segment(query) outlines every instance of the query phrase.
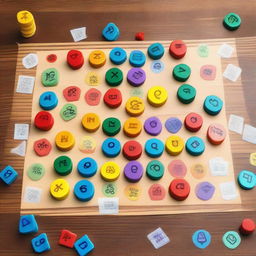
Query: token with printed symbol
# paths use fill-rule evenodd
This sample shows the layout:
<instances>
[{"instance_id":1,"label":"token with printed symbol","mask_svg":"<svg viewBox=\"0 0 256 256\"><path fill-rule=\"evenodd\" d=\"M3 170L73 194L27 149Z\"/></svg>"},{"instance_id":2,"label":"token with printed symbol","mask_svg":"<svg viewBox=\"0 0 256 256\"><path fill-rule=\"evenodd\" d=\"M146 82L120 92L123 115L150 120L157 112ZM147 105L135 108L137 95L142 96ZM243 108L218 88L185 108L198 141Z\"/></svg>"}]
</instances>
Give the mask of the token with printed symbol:
<instances>
[{"instance_id":1,"label":"token with printed symbol","mask_svg":"<svg viewBox=\"0 0 256 256\"><path fill-rule=\"evenodd\" d=\"M143 100L139 97L133 96L128 99L125 106L126 112L132 116L137 116L141 115L144 111L145 107Z\"/></svg>"},{"instance_id":2,"label":"token with printed symbol","mask_svg":"<svg viewBox=\"0 0 256 256\"><path fill-rule=\"evenodd\" d=\"M104 52L100 50L95 50L91 52L89 56L89 62L91 66L95 68L99 68L103 66L106 62L106 56Z\"/></svg>"},{"instance_id":3,"label":"token with printed symbol","mask_svg":"<svg viewBox=\"0 0 256 256\"><path fill-rule=\"evenodd\" d=\"M68 151L72 149L75 143L75 139L72 133L68 131L62 131L58 133L55 138L55 143L57 148L62 151Z\"/></svg>"},{"instance_id":4,"label":"token with printed symbol","mask_svg":"<svg viewBox=\"0 0 256 256\"><path fill-rule=\"evenodd\" d=\"M167 101L168 97L168 93L166 89L164 87L160 86L153 86L155 87L151 87L148 91L147 97L148 101L151 105L155 107L159 107L163 105Z\"/></svg>"},{"instance_id":5,"label":"token with printed symbol","mask_svg":"<svg viewBox=\"0 0 256 256\"><path fill-rule=\"evenodd\" d=\"M35 153L39 156L45 156L49 154L52 148L52 146L50 142L45 138L41 138L43 139L40 139L34 142L34 149Z\"/></svg>"},{"instance_id":6,"label":"token with printed symbol","mask_svg":"<svg viewBox=\"0 0 256 256\"><path fill-rule=\"evenodd\" d=\"M84 115L82 119L82 125L86 131L90 132L94 132L97 131L100 126L100 119L98 115L94 113L88 113Z\"/></svg>"},{"instance_id":7,"label":"token with printed symbol","mask_svg":"<svg viewBox=\"0 0 256 256\"><path fill-rule=\"evenodd\" d=\"M123 129L125 134L129 137L136 137L140 134L142 129L142 125L140 120L134 117L130 117L132 118L127 119L124 124Z\"/></svg>"},{"instance_id":8,"label":"token with printed symbol","mask_svg":"<svg viewBox=\"0 0 256 256\"><path fill-rule=\"evenodd\" d=\"M67 181L63 179L57 179L53 181L50 186L50 192L53 198L57 199L58 200L63 200L68 196L70 189L70 187Z\"/></svg>"},{"instance_id":9,"label":"token with printed symbol","mask_svg":"<svg viewBox=\"0 0 256 256\"><path fill-rule=\"evenodd\" d=\"M101 175L101 177L106 181L110 181L108 182L114 181L118 179L120 175L120 166L114 162L110 161L103 164L100 171Z\"/></svg>"}]
</instances>

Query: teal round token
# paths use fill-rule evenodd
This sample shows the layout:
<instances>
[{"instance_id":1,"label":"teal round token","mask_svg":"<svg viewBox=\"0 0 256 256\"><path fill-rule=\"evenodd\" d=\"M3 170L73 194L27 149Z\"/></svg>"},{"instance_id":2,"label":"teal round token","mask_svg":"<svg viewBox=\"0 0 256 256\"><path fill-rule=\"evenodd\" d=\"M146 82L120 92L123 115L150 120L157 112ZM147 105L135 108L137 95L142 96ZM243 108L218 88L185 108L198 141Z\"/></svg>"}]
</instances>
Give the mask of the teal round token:
<instances>
[{"instance_id":1,"label":"teal round token","mask_svg":"<svg viewBox=\"0 0 256 256\"><path fill-rule=\"evenodd\" d=\"M209 246L209 245L211 242L211 236L209 232L205 230L201 229L202 230L197 230L192 236L192 241L193 243L197 248L204 249Z\"/></svg>"},{"instance_id":2,"label":"teal round token","mask_svg":"<svg viewBox=\"0 0 256 256\"><path fill-rule=\"evenodd\" d=\"M58 175L65 176L71 173L73 166L72 160L67 156L59 156L61 157L57 157L54 162L54 169Z\"/></svg>"},{"instance_id":3,"label":"teal round token","mask_svg":"<svg viewBox=\"0 0 256 256\"><path fill-rule=\"evenodd\" d=\"M161 58L164 54L164 48L162 44L158 43L154 43L152 44L148 47L148 51L147 51L150 58L155 59L153 60L157 60Z\"/></svg>"},{"instance_id":4,"label":"teal round token","mask_svg":"<svg viewBox=\"0 0 256 256\"><path fill-rule=\"evenodd\" d=\"M174 79L181 82L185 82L189 78L191 74L191 70L189 66L185 64L179 64L175 66L173 70L173 75Z\"/></svg>"},{"instance_id":5,"label":"teal round token","mask_svg":"<svg viewBox=\"0 0 256 256\"><path fill-rule=\"evenodd\" d=\"M229 30L235 30L239 28L241 24L241 19L239 15L235 13L230 13L228 14L224 17L223 22L224 27L228 29Z\"/></svg>"},{"instance_id":6,"label":"teal round token","mask_svg":"<svg viewBox=\"0 0 256 256\"><path fill-rule=\"evenodd\" d=\"M116 196L117 190L117 185L116 187L115 183L107 183L103 185L102 190L103 194L107 197L112 197Z\"/></svg>"},{"instance_id":7,"label":"teal round token","mask_svg":"<svg viewBox=\"0 0 256 256\"><path fill-rule=\"evenodd\" d=\"M93 183L87 180L82 180L78 182L77 182L74 188L74 194L78 200L83 201L88 201L92 199L94 195L95 191Z\"/></svg>"},{"instance_id":8,"label":"teal round token","mask_svg":"<svg viewBox=\"0 0 256 256\"><path fill-rule=\"evenodd\" d=\"M164 174L164 166L161 162L157 160L154 160L149 162L146 168L146 173L148 177L152 180L158 180L162 178Z\"/></svg>"},{"instance_id":9,"label":"teal round token","mask_svg":"<svg viewBox=\"0 0 256 256\"><path fill-rule=\"evenodd\" d=\"M204 141L200 138L196 136L192 136L194 137L190 137L186 142L186 151L190 154L194 156L198 156L202 154L203 153L205 149L205 145Z\"/></svg>"},{"instance_id":10,"label":"teal round token","mask_svg":"<svg viewBox=\"0 0 256 256\"><path fill-rule=\"evenodd\" d=\"M256 176L253 172L246 170L242 170L238 175L237 179L240 187L246 190L250 190L254 188L256 185Z\"/></svg>"},{"instance_id":11,"label":"teal round token","mask_svg":"<svg viewBox=\"0 0 256 256\"><path fill-rule=\"evenodd\" d=\"M141 67L145 64L146 60L146 56L145 55L142 51L138 50L135 50L130 53L129 60L130 64L134 67Z\"/></svg>"},{"instance_id":12,"label":"teal round token","mask_svg":"<svg viewBox=\"0 0 256 256\"><path fill-rule=\"evenodd\" d=\"M203 107L206 113L208 113L210 115L217 115L221 110L223 106L223 101L218 97L214 95L211 95L207 96L204 102L204 106Z\"/></svg>"},{"instance_id":13,"label":"teal round token","mask_svg":"<svg viewBox=\"0 0 256 256\"><path fill-rule=\"evenodd\" d=\"M229 231L225 233L222 238L223 243L226 247L230 249L234 249L238 247L240 245L241 241L241 239L239 235L236 231Z\"/></svg>"},{"instance_id":14,"label":"teal round token","mask_svg":"<svg viewBox=\"0 0 256 256\"><path fill-rule=\"evenodd\" d=\"M109 55L111 62L117 65L120 65L126 61L127 57L126 51L122 48L118 47L116 47L111 50Z\"/></svg>"},{"instance_id":15,"label":"teal round token","mask_svg":"<svg viewBox=\"0 0 256 256\"><path fill-rule=\"evenodd\" d=\"M102 144L102 152L103 152L105 156L110 157L114 157L118 156L121 150L121 145L119 141L117 139L113 138L107 138Z\"/></svg>"},{"instance_id":16,"label":"teal round token","mask_svg":"<svg viewBox=\"0 0 256 256\"><path fill-rule=\"evenodd\" d=\"M95 175L97 171L98 167L97 163L94 159L90 157L86 157L86 158L81 159L78 164L77 167L78 172L81 176L86 177L91 177Z\"/></svg>"},{"instance_id":17,"label":"teal round token","mask_svg":"<svg viewBox=\"0 0 256 256\"><path fill-rule=\"evenodd\" d=\"M54 92L50 91L49 91L42 93L39 99L39 104L42 109L46 110L50 110L54 109L57 105L58 104L58 100L57 96Z\"/></svg>"},{"instance_id":18,"label":"teal round token","mask_svg":"<svg viewBox=\"0 0 256 256\"><path fill-rule=\"evenodd\" d=\"M105 75L105 79L108 85L113 86L117 86L121 84L123 80L123 72L118 68L112 68L108 70Z\"/></svg>"},{"instance_id":19,"label":"teal round token","mask_svg":"<svg viewBox=\"0 0 256 256\"><path fill-rule=\"evenodd\" d=\"M111 118L108 118L104 120L102 125L102 129L105 134L109 136L113 136L119 133L121 129L121 123L119 119L113 117L109 117Z\"/></svg>"},{"instance_id":20,"label":"teal round token","mask_svg":"<svg viewBox=\"0 0 256 256\"><path fill-rule=\"evenodd\" d=\"M36 164L32 164L29 168L27 172L28 177L32 180L35 181L39 180L43 177L45 173L45 169L43 165L39 163L34 163Z\"/></svg>"},{"instance_id":21,"label":"teal round token","mask_svg":"<svg viewBox=\"0 0 256 256\"><path fill-rule=\"evenodd\" d=\"M192 102L195 98L196 94L196 89L192 86L188 84L184 84L180 86L177 92L177 96L180 102L185 103L183 104L188 104Z\"/></svg>"},{"instance_id":22,"label":"teal round token","mask_svg":"<svg viewBox=\"0 0 256 256\"><path fill-rule=\"evenodd\" d=\"M162 154L164 150L164 144L161 140L154 138L146 141L145 146L145 151L147 155L153 158L160 157Z\"/></svg>"},{"instance_id":23,"label":"teal round token","mask_svg":"<svg viewBox=\"0 0 256 256\"><path fill-rule=\"evenodd\" d=\"M77 108L74 104L68 103L69 104L65 104L62 108L60 112L60 114L63 120L67 121L71 120L76 117L77 113Z\"/></svg>"}]
</instances>

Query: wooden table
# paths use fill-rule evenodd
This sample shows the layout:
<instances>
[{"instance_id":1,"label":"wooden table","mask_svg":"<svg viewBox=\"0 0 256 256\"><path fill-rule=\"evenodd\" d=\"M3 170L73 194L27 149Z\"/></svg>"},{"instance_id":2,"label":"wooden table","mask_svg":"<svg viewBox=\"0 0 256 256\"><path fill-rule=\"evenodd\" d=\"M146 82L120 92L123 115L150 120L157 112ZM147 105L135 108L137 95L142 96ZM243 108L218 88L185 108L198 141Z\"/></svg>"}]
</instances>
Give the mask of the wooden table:
<instances>
[{"instance_id":1,"label":"wooden table","mask_svg":"<svg viewBox=\"0 0 256 256\"><path fill-rule=\"evenodd\" d=\"M0 126L1 142L0 146L1 162L1 168L8 164L12 156L9 152L13 137L13 123L9 121L14 83L17 51L16 42L22 43L31 42L68 42L72 41L69 30L76 27L87 26L88 40L93 41L101 40L101 30L107 22L112 21L117 23L121 31L120 40L133 40L135 32L143 31L147 40L198 39L237 37L247 37L255 35L256 9L256 2L252 0L243 1L239 0L227 1L200 0L194 1L190 0L176 1L167 0L155 1L116 1L59 1L8 1L0 0L1 21L0 40L0 93L1 97L0 106ZM37 217L40 231L48 234L52 249L47 255L76 255L75 251L57 245L60 230L65 227L81 236L87 232L95 244L97 249L90 255L109 255L113 256L132 255L172 255L187 256L202 253L192 245L191 236L196 229L203 228L209 231L212 235L212 243L207 249L203 251L204 255L233 255L250 256L255 255L255 235L242 239L241 245L234 251L229 250L223 246L221 239L223 234L229 230L236 230L245 216L256 220L255 189L252 191L241 191L243 202L254 211L229 213L214 213L150 216L118 217L114 216L84 217ZM0 183L0 255L22 256L34 255L30 245L32 235L22 236L17 233L18 226L21 188L21 170L19 170L20 178L9 188ZM239 109L239 99L236 100L233 106L228 106L229 111L242 115L246 113L246 122L256 126L255 115L256 102L254 99L256 78L255 67L256 55L256 40L237 39L239 62L243 70L242 77L246 102L246 109ZM249 153L256 151L255 145L243 142L240 135L231 134L234 163L236 172L242 169L254 170L249 163ZM37 27L37 34L32 39L24 39L20 37L18 27L16 23L16 12L22 9L30 10L34 14ZM170 243L159 250L155 250L145 236L158 227L162 227L171 239ZM224 15L232 11L238 13L242 19L242 26L238 31L230 32L223 28L222 21Z\"/></svg>"}]
</instances>

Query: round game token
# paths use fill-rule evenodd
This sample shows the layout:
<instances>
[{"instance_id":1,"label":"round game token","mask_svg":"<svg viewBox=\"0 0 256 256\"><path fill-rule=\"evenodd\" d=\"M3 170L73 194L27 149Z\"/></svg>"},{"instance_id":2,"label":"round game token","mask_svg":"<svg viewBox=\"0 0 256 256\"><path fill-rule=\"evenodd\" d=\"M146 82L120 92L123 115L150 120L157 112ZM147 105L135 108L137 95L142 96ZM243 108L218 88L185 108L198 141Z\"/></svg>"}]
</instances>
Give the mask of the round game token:
<instances>
[{"instance_id":1,"label":"round game token","mask_svg":"<svg viewBox=\"0 0 256 256\"><path fill-rule=\"evenodd\" d=\"M229 231L225 233L222 238L223 243L227 248L231 249L235 249L240 245L241 241L241 239L239 235L236 231Z\"/></svg>"},{"instance_id":2,"label":"round game token","mask_svg":"<svg viewBox=\"0 0 256 256\"><path fill-rule=\"evenodd\" d=\"M189 154L193 156L197 156L201 155L204 151L205 150L205 146L204 141L200 138L196 136L192 136L194 137L190 137L186 142L186 150Z\"/></svg>"},{"instance_id":3,"label":"round game token","mask_svg":"<svg viewBox=\"0 0 256 256\"><path fill-rule=\"evenodd\" d=\"M244 218L240 226L239 231L244 235L248 235L253 233L256 227L255 223L252 219L246 218L245 220Z\"/></svg>"},{"instance_id":4,"label":"round game token","mask_svg":"<svg viewBox=\"0 0 256 256\"><path fill-rule=\"evenodd\" d=\"M168 169L171 175L176 178L184 178L186 176L187 172L187 168L185 164L182 160L176 159L174 160L172 160L168 166Z\"/></svg>"},{"instance_id":5,"label":"round game token","mask_svg":"<svg viewBox=\"0 0 256 256\"><path fill-rule=\"evenodd\" d=\"M84 58L82 52L78 50L70 50L67 54L67 62L70 67L75 70L79 69L83 66L84 62Z\"/></svg>"},{"instance_id":6,"label":"round game token","mask_svg":"<svg viewBox=\"0 0 256 256\"><path fill-rule=\"evenodd\" d=\"M58 133L55 138L55 143L58 149L62 151L68 151L72 149L75 143L75 139L72 133L67 131L62 131Z\"/></svg>"},{"instance_id":7,"label":"round game token","mask_svg":"<svg viewBox=\"0 0 256 256\"><path fill-rule=\"evenodd\" d=\"M154 60L156 61L152 61L150 68L151 66L151 70L152 72L157 74L162 72L164 69L164 64L163 62L159 60Z\"/></svg>"},{"instance_id":8,"label":"round game token","mask_svg":"<svg viewBox=\"0 0 256 256\"><path fill-rule=\"evenodd\" d=\"M34 149L35 153L39 156L45 156L49 154L52 148L52 146L50 142L45 138L41 139L40 139L34 142Z\"/></svg>"},{"instance_id":9,"label":"round game token","mask_svg":"<svg viewBox=\"0 0 256 256\"><path fill-rule=\"evenodd\" d=\"M105 156L109 157L113 157L111 158L118 156L121 150L121 145L119 141L117 139L113 138L107 138L107 139L103 141L102 146L102 152L103 152Z\"/></svg>"},{"instance_id":10,"label":"round game token","mask_svg":"<svg viewBox=\"0 0 256 256\"><path fill-rule=\"evenodd\" d=\"M96 162L93 158L87 157L82 159L81 159L78 164L77 167L78 172L81 176L86 177L91 177L95 175L97 171L98 167L97 163Z\"/></svg>"},{"instance_id":11,"label":"round game token","mask_svg":"<svg viewBox=\"0 0 256 256\"><path fill-rule=\"evenodd\" d=\"M41 76L41 80L42 84L46 87L50 87L55 86L58 84L59 80L59 73L57 69L53 68L49 68L45 70L44 70Z\"/></svg>"},{"instance_id":12,"label":"round game token","mask_svg":"<svg viewBox=\"0 0 256 256\"><path fill-rule=\"evenodd\" d=\"M79 87L75 86L70 86L66 88L63 91L63 95L66 100L66 101L70 102L74 101L78 101L80 97L81 91L81 89Z\"/></svg>"},{"instance_id":13,"label":"round game token","mask_svg":"<svg viewBox=\"0 0 256 256\"><path fill-rule=\"evenodd\" d=\"M132 118L127 119L124 124L123 129L124 133L129 137L134 137L138 136L141 132L142 128L142 125L140 120L134 117L130 117Z\"/></svg>"},{"instance_id":14,"label":"round game token","mask_svg":"<svg viewBox=\"0 0 256 256\"><path fill-rule=\"evenodd\" d=\"M144 53L142 51L138 50L133 50L130 54L129 59L130 65L134 66L135 67L140 67L144 65L146 61L146 57Z\"/></svg>"},{"instance_id":15,"label":"round game token","mask_svg":"<svg viewBox=\"0 0 256 256\"><path fill-rule=\"evenodd\" d=\"M88 113L84 115L82 119L82 125L87 132L92 132L90 133L97 131L100 126L100 119L98 115L94 113Z\"/></svg>"},{"instance_id":16,"label":"round game token","mask_svg":"<svg viewBox=\"0 0 256 256\"><path fill-rule=\"evenodd\" d=\"M191 74L191 70L189 66L185 64L180 64L176 65L173 69L173 76L175 79L176 80L181 82L185 82L189 78Z\"/></svg>"},{"instance_id":17,"label":"round game token","mask_svg":"<svg viewBox=\"0 0 256 256\"><path fill-rule=\"evenodd\" d=\"M70 187L67 181L63 179L57 179L53 181L50 186L50 193L52 196L54 198L58 200L63 200L68 196L70 189Z\"/></svg>"},{"instance_id":18,"label":"round game token","mask_svg":"<svg viewBox=\"0 0 256 256\"><path fill-rule=\"evenodd\" d=\"M197 132L201 128L203 123L203 119L199 114L195 113L191 112L193 113L189 113L185 118L184 122L186 129L192 132Z\"/></svg>"},{"instance_id":19,"label":"round game token","mask_svg":"<svg viewBox=\"0 0 256 256\"><path fill-rule=\"evenodd\" d=\"M79 150L84 153L89 154L94 153L96 148L96 142L94 138L90 136L83 136L80 141L79 144Z\"/></svg>"},{"instance_id":20,"label":"round game token","mask_svg":"<svg viewBox=\"0 0 256 256\"><path fill-rule=\"evenodd\" d=\"M146 171L147 176L152 180L158 180L162 178L164 174L164 166L161 162L157 160L152 160L154 161L151 161L147 164Z\"/></svg>"},{"instance_id":21,"label":"round game token","mask_svg":"<svg viewBox=\"0 0 256 256\"><path fill-rule=\"evenodd\" d=\"M124 191L125 193L125 194L129 200L134 201L138 200L140 198L141 192L141 186L140 188L139 184L130 184L126 186Z\"/></svg>"},{"instance_id":22,"label":"round game token","mask_svg":"<svg viewBox=\"0 0 256 256\"><path fill-rule=\"evenodd\" d=\"M141 115L144 112L145 106L143 101L140 97L134 96L128 99L125 106L126 112L132 116L137 116Z\"/></svg>"},{"instance_id":23,"label":"round game token","mask_svg":"<svg viewBox=\"0 0 256 256\"><path fill-rule=\"evenodd\" d=\"M146 74L144 70L140 68L133 68L129 70L127 74L127 81L133 86L137 87L141 85L145 82L146 78Z\"/></svg>"},{"instance_id":24,"label":"round game token","mask_svg":"<svg viewBox=\"0 0 256 256\"><path fill-rule=\"evenodd\" d=\"M89 56L89 62L91 66L95 68L99 68L103 66L106 62L106 56L104 52L100 50L95 50L91 52Z\"/></svg>"},{"instance_id":25,"label":"round game token","mask_svg":"<svg viewBox=\"0 0 256 256\"><path fill-rule=\"evenodd\" d=\"M60 112L60 114L63 120L66 121L72 120L72 119L76 117L77 113L77 108L74 104L68 103L70 104L65 104L62 108Z\"/></svg>"},{"instance_id":26,"label":"round game token","mask_svg":"<svg viewBox=\"0 0 256 256\"><path fill-rule=\"evenodd\" d=\"M54 109L57 105L58 103L58 99L55 93L50 91L48 91L43 93L42 93L39 99L39 104L42 109L46 110L50 110Z\"/></svg>"},{"instance_id":27,"label":"round game token","mask_svg":"<svg viewBox=\"0 0 256 256\"><path fill-rule=\"evenodd\" d=\"M132 141L127 141L123 146L123 154L126 159L131 160L135 160L139 158L141 156L142 152L142 147L140 143L134 140L130 140Z\"/></svg>"},{"instance_id":28,"label":"round game token","mask_svg":"<svg viewBox=\"0 0 256 256\"><path fill-rule=\"evenodd\" d=\"M111 50L109 55L111 62L117 65L119 65L125 62L127 58L127 56L126 52L123 48L117 47L116 47Z\"/></svg>"},{"instance_id":29,"label":"round game token","mask_svg":"<svg viewBox=\"0 0 256 256\"><path fill-rule=\"evenodd\" d=\"M160 59L164 54L164 50L165 52L163 45L159 43L155 43L151 44L148 48L147 52L148 52L149 57L155 60Z\"/></svg>"},{"instance_id":30,"label":"round game token","mask_svg":"<svg viewBox=\"0 0 256 256\"><path fill-rule=\"evenodd\" d=\"M214 95L210 95L208 96L207 96L204 102L204 108L205 112L209 114L210 115L217 115L221 110L223 106L223 101L218 97Z\"/></svg>"},{"instance_id":31,"label":"round game token","mask_svg":"<svg viewBox=\"0 0 256 256\"><path fill-rule=\"evenodd\" d=\"M41 130L47 131L51 129L54 123L54 121L53 117L50 112L44 111L39 111L35 117L34 122L35 127Z\"/></svg>"},{"instance_id":32,"label":"round game token","mask_svg":"<svg viewBox=\"0 0 256 256\"><path fill-rule=\"evenodd\" d=\"M176 135L174 135L169 137L168 137L165 143L166 151L171 155L177 155L181 153L184 147L184 142L182 138Z\"/></svg>"},{"instance_id":33,"label":"round game token","mask_svg":"<svg viewBox=\"0 0 256 256\"><path fill-rule=\"evenodd\" d=\"M187 51L187 47L185 43L181 40L175 40L170 44L169 49L169 51L170 55L176 59L180 59L184 57Z\"/></svg>"},{"instance_id":34,"label":"round game token","mask_svg":"<svg viewBox=\"0 0 256 256\"><path fill-rule=\"evenodd\" d=\"M71 173L72 172L73 164L71 159L67 156L58 156L54 161L54 169L56 173L62 176L65 176Z\"/></svg>"},{"instance_id":35,"label":"round game token","mask_svg":"<svg viewBox=\"0 0 256 256\"><path fill-rule=\"evenodd\" d=\"M165 123L165 128L166 128L168 132L175 134L176 133L180 130L182 126L182 122L177 118L172 117L172 118L167 119Z\"/></svg>"},{"instance_id":36,"label":"round game token","mask_svg":"<svg viewBox=\"0 0 256 256\"><path fill-rule=\"evenodd\" d=\"M34 181L38 181L39 180L44 176L45 172L45 168L42 164L38 163L34 163L36 164L32 164L29 168L27 172L28 177L32 180Z\"/></svg>"},{"instance_id":37,"label":"round game token","mask_svg":"<svg viewBox=\"0 0 256 256\"><path fill-rule=\"evenodd\" d=\"M256 174L253 173L253 172L246 170L242 170L238 175L237 180L239 185L242 189L249 190L253 189L256 185Z\"/></svg>"},{"instance_id":38,"label":"round game token","mask_svg":"<svg viewBox=\"0 0 256 256\"><path fill-rule=\"evenodd\" d=\"M54 63L57 59L57 55L55 54L49 54L49 56L48 54L46 58L49 63Z\"/></svg>"},{"instance_id":39,"label":"round game token","mask_svg":"<svg viewBox=\"0 0 256 256\"><path fill-rule=\"evenodd\" d=\"M176 200L181 201L185 200L189 195L190 191L190 186L188 182L184 179L173 179L169 186L169 192L170 196Z\"/></svg>"},{"instance_id":40,"label":"round game token","mask_svg":"<svg viewBox=\"0 0 256 256\"><path fill-rule=\"evenodd\" d=\"M145 151L147 155L153 158L160 157L162 154L164 150L164 144L161 140L154 138L146 141L145 146Z\"/></svg>"},{"instance_id":41,"label":"round game token","mask_svg":"<svg viewBox=\"0 0 256 256\"><path fill-rule=\"evenodd\" d=\"M141 162L135 161L129 161L124 168L124 175L127 180L131 182L137 182L142 178L143 172L143 166L139 163Z\"/></svg>"},{"instance_id":42,"label":"round game token","mask_svg":"<svg viewBox=\"0 0 256 256\"><path fill-rule=\"evenodd\" d=\"M207 171L206 167L203 165L199 163L195 163L197 164L192 165L191 169L191 173L193 177L197 179L201 179L206 175Z\"/></svg>"},{"instance_id":43,"label":"round game token","mask_svg":"<svg viewBox=\"0 0 256 256\"><path fill-rule=\"evenodd\" d=\"M201 200L205 200L203 201L209 200L211 199L215 191L215 186L208 182L202 182L198 184L197 185L195 189L195 193L197 197Z\"/></svg>"},{"instance_id":44,"label":"round game token","mask_svg":"<svg viewBox=\"0 0 256 256\"><path fill-rule=\"evenodd\" d=\"M110 88L112 89L107 90L105 94L103 100L104 98L104 102L108 107L112 108L116 108L120 106L122 102L122 95L120 91L121 90L119 90L115 88Z\"/></svg>"},{"instance_id":45,"label":"round game token","mask_svg":"<svg viewBox=\"0 0 256 256\"><path fill-rule=\"evenodd\" d=\"M155 117L151 117L147 119L146 119L144 123L144 130L150 135L151 135L155 136L160 134L162 130L162 124L159 118Z\"/></svg>"},{"instance_id":46,"label":"round game token","mask_svg":"<svg viewBox=\"0 0 256 256\"><path fill-rule=\"evenodd\" d=\"M214 123L216 124L211 124L208 128L207 133L207 137L209 142L215 145L218 145L222 143L225 139L226 135L226 131L223 125Z\"/></svg>"},{"instance_id":47,"label":"round game token","mask_svg":"<svg viewBox=\"0 0 256 256\"><path fill-rule=\"evenodd\" d=\"M91 106L95 106L99 105L101 97L101 91L98 90L94 88L89 89L85 94L85 97L84 97L87 104Z\"/></svg>"},{"instance_id":48,"label":"round game token","mask_svg":"<svg viewBox=\"0 0 256 256\"><path fill-rule=\"evenodd\" d=\"M182 102L184 104L188 104L194 101L196 94L196 89L192 86L188 84L184 84L180 86L177 92L177 96L180 102Z\"/></svg>"},{"instance_id":49,"label":"round game token","mask_svg":"<svg viewBox=\"0 0 256 256\"><path fill-rule=\"evenodd\" d=\"M119 165L114 162L110 161L109 162L105 162L102 166L100 171L101 175L101 177L106 181L110 181L108 182L114 181L118 179L120 175L120 169Z\"/></svg>"},{"instance_id":50,"label":"round game token","mask_svg":"<svg viewBox=\"0 0 256 256\"><path fill-rule=\"evenodd\" d=\"M224 27L228 29L229 30L235 30L239 28L241 24L241 19L239 15L235 13L230 13L228 14L224 17L223 22Z\"/></svg>"},{"instance_id":51,"label":"round game token","mask_svg":"<svg viewBox=\"0 0 256 256\"><path fill-rule=\"evenodd\" d=\"M108 70L105 75L105 79L108 85L113 86L117 86L121 84L123 80L123 72L118 68L112 68Z\"/></svg>"},{"instance_id":52,"label":"round game token","mask_svg":"<svg viewBox=\"0 0 256 256\"><path fill-rule=\"evenodd\" d=\"M87 180L81 180L77 182L74 187L74 194L77 199L81 201L88 201L92 199L94 195L95 190L94 187L93 183Z\"/></svg>"},{"instance_id":53,"label":"round game token","mask_svg":"<svg viewBox=\"0 0 256 256\"><path fill-rule=\"evenodd\" d=\"M31 12L27 11L19 11L17 14L17 20L19 24L24 26L24 25L26 26L32 24L34 20L33 14Z\"/></svg>"},{"instance_id":54,"label":"round game token","mask_svg":"<svg viewBox=\"0 0 256 256\"><path fill-rule=\"evenodd\" d=\"M197 230L192 236L192 241L193 243L197 248L204 249L210 245L211 241L211 236L209 232L205 230L200 229L202 230Z\"/></svg>"},{"instance_id":55,"label":"round game token","mask_svg":"<svg viewBox=\"0 0 256 256\"><path fill-rule=\"evenodd\" d=\"M162 200L165 198L166 194L165 188L162 185L158 184L155 184L151 185L148 191L149 196L151 200L157 201Z\"/></svg>"},{"instance_id":56,"label":"round game token","mask_svg":"<svg viewBox=\"0 0 256 256\"><path fill-rule=\"evenodd\" d=\"M108 183L104 184L102 188L103 194L107 197L115 197L117 192L117 185L116 187L115 183Z\"/></svg>"},{"instance_id":57,"label":"round game token","mask_svg":"<svg viewBox=\"0 0 256 256\"><path fill-rule=\"evenodd\" d=\"M153 86L155 87L151 87L148 91L147 97L148 101L151 105L155 107L159 107L163 105L167 101L168 97L168 93L166 89L164 87L158 86Z\"/></svg>"},{"instance_id":58,"label":"round game token","mask_svg":"<svg viewBox=\"0 0 256 256\"><path fill-rule=\"evenodd\" d=\"M101 80L101 73L94 71L91 71L87 72L85 79L85 82L90 86L98 86L102 83Z\"/></svg>"},{"instance_id":59,"label":"round game token","mask_svg":"<svg viewBox=\"0 0 256 256\"><path fill-rule=\"evenodd\" d=\"M120 132L121 127L121 123L119 119L112 117L108 117L110 118L106 118L103 122L102 127L103 132L108 136L114 136Z\"/></svg>"}]
</instances>

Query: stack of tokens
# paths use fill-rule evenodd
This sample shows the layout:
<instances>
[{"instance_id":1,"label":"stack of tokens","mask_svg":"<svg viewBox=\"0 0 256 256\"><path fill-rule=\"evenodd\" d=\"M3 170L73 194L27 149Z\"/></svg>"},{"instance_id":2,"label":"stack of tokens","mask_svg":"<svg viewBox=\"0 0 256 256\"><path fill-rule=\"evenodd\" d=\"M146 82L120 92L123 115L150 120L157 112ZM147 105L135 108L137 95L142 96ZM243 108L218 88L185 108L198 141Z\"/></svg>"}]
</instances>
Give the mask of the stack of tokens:
<instances>
[{"instance_id":1,"label":"stack of tokens","mask_svg":"<svg viewBox=\"0 0 256 256\"><path fill-rule=\"evenodd\" d=\"M32 37L35 33L36 31L36 27L33 15L29 11L23 10L24 11L19 11L17 14L17 20L20 26L22 36L26 38Z\"/></svg>"}]
</instances>

